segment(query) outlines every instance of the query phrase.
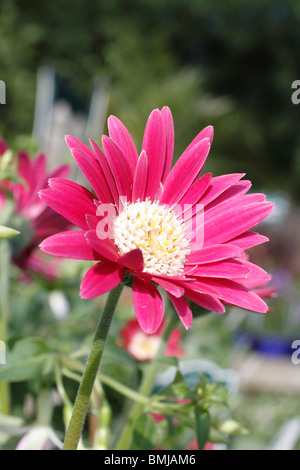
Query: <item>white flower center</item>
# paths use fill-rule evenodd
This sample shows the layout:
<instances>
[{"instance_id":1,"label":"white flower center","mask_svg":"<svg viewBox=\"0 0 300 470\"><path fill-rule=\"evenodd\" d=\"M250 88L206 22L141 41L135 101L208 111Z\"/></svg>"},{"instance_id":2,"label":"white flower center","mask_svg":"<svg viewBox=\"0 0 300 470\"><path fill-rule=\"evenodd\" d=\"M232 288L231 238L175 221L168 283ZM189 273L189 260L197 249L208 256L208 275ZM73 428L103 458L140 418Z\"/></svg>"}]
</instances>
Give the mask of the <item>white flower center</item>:
<instances>
[{"instance_id":1,"label":"white flower center","mask_svg":"<svg viewBox=\"0 0 300 470\"><path fill-rule=\"evenodd\" d=\"M141 332L137 332L133 337L128 347L128 351L134 356L138 359L142 361L149 360L153 359L157 352L161 341L161 337L154 335L148 336Z\"/></svg>"},{"instance_id":2,"label":"white flower center","mask_svg":"<svg viewBox=\"0 0 300 470\"><path fill-rule=\"evenodd\" d=\"M126 203L122 212L115 218L114 225L114 237L116 246L118 247L120 256L134 249L138 248L142 249L144 261L144 271L153 274L157 274L173 276L182 274L186 258L191 252L188 239L185 234L183 221L177 218L176 213L166 206L147 200L146 201L131 203Z\"/></svg>"}]
</instances>

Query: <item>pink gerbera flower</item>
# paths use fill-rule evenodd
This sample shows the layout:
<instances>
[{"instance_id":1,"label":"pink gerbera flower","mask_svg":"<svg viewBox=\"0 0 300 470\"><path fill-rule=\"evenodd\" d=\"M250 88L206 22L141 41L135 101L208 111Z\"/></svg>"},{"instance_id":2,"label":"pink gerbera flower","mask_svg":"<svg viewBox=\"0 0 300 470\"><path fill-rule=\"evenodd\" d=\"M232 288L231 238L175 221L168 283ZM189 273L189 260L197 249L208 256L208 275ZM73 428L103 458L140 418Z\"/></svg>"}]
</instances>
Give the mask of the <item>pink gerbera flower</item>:
<instances>
[{"instance_id":1,"label":"pink gerbera flower","mask_svg":"<svg viewBox=\"0 0 300 470\"><path fill-rule=\"evenodd\" d=\"M49 261L45 262L38 247L42 241L55 233L71 228L71 223L52 209L43 201L39 197L37 192L46 187L49 178L58 177L64 177L68 176L70 169L69 165L62 165L54 169L50 173L46 169L46 155L42 153L32 160L26 151L22 151L16 156L17 172L17 182L5 180L0 181L0 186L10 193L12 197L14 205L11 223L22 233L18 238L15 252L13 254L13 261L23 272L27 274L32 270L48 278L53 278L55 274L55 268ZM8 148L6 141L0 140L0 154L5 152ZM7 202L8 198L2 188L2 194L1 192L3 205Z\"/></svg>"},{"instance_id":2,"label":"pink gerbera flower","mask_svg":"<svg viewBox=\"0 0 300 470\"><path fill-rule=\"evenodd\" d=\"M150 335L146 334L141 328L137 320L135 319L130 319L120 331L120 339L117 343L124 348L128 353L132 357L137 361L151 361L155 356L159 347L164 326L164 322L162 322L160 326L154 334ZM180 358L184 356L185 352L180 345L182 338L182 334L180 328L175 328L170 335L166 347L165 355Z\"/></svg>"},{"instance_id":3,"label":"pink gerbera flower","mask_svg":"<svg viewBox=\"0 0 300 470\"><path fill-rule=\"evenodd\" d=\"M249 230L255 225L267 217L273 205L265 201L264 194L246 194L251 186L250 181L240 180L245 174L230 174L213 178L209 172L199 178L211 146L213 135L213 127L207 127L198 134L171 169L174 143L174 129L172 116L168 107L164 107L161 111L157 109L152 112L147 123L140 155L127 129L114 115L108 119L109 136L102 137L103 151L91 140L93 151L74 137L67 136L66 141L76 161L93 188L93 192L73 182L58 178L49 180L49 188L40 193L42 200L81 229L77 231L65 232L52 236L42 243L41 247L44 252L59 256L96 261L83 278L81 286L81 297L87 299L102 295L123 281L127 272L131 275L134 308L141 328L148 334L154 333L160 326L163 318L164 304L157 287L164 288L185 327L189 328L192 324L192 313L187 298L207 309L221 313L225 311L224 304L228 303L257 312L265 313L269 308L258 295L241 283L239 279L269 279L269 275L259 267L243 260L244 250L258 244L265 242L267 238Z\"/></svg>"}]
</instances>

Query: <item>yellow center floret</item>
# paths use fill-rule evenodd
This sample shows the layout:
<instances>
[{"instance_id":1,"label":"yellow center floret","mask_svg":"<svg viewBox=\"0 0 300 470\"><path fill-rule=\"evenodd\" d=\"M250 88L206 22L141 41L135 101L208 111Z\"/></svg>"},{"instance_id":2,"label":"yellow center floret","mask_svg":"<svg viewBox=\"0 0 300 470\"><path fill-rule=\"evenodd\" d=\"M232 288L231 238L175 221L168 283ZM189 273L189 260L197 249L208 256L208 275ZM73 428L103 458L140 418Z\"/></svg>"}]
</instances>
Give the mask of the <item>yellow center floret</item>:
<instances>
[{"instance_id":1,"label":"yellow center floret","mask_svg":"<svg viewBox=\"0 0 300 470\"><path fill-rule=\"evenodd\" d=\"M148 200L139 202L125 204L122 212L115 218L114 225L114 235L115 243L118 248L120 256L136 248L140 248L143 252L144 264L144 271L153 274L157 274L175 276L182 274L187 255L190 253L189 241L185 234L183 221L177 218L176 213L166 206Z\"/></svg>"}]
</instances>

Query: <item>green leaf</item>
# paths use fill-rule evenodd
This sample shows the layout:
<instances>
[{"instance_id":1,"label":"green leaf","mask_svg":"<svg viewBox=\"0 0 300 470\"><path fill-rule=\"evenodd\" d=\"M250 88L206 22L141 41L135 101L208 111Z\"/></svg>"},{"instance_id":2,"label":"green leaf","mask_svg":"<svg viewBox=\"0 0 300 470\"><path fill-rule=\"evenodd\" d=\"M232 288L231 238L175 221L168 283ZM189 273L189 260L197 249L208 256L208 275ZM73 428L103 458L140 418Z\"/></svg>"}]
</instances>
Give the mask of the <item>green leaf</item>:
<instances>
[{"instance_id":1,"label":"green leaf","mask_svg":"<svg viewBox=\"0 0 300 470\"><path fill-rule=\"evenodd\" d=\"M133 439L131 445L130 450L152 450L155 446L154 439L157 434L156 426L153 419L147 414L143 414L137 419L133 433Z\"/></svg>"},{"instance_id":2,"label":"green leaf","mask_svg":"<svg viewBox=\"0 0 300 470\"><path fill-rule=\"evenodd\" d=\"M27 338L22 338L17 341L14 346L12 352L8 354L8 359L9 357L10 362L15 362L21 359L25 359L33 356L37 356L41 354L47 353L49 351L48 347L44 341L40 338L36 337L25 337Z\"/></svg>"},{"instance_id":3,"label":"green leaf","mask_svg":"<svg viewBox=\"0 0 300 470\"><path fill-rule=\"evenodd\" d=\"M204 446L208 442L209 438L209 434L211 419L209 413L205 411L202 411L196 408L195 411L196 436L199 450L203 450Z\"/></svg>"},{"instance_id":4,"label":"green leaf","mask_svg":"<svg viewBox=\"0 0 300 470\"><path fill-rule=\"evenodd\" d=\"M184 379L182 375L178 370L172 384L161 390L160 389L159 395L165 397L170 397L178 399L182 399L187 397L186 396L190 393L190 388L185 384Z\"/></svg>"},{"instance_id":5,"label":"green leaf","mask_svg":"<svg viewBox=\"0 0 300 470\"><path fill-rule=\"evenodd\" d=\"M12 352L7 353L7 358L6 365L0 365L0 381L17 382L24 381L32 379L36 379L49 374L53 370L54 364L54 357L49 353L48 348L42 339L31 337L29 338L24 338L16 342Z\"/></svg>"},{"instance_id":6,"label":"green leaf","mask_svg":"<svg viewBox=\"0 0 300 470\"><path fill-rule=\"evenodd\" d=\"M44 354L37 357L33 357L22 360L16 363L10 364L3 366L0 365L0 381L14 382L18 382L25 381L33 379L37 379L49 374L53 370L54 366L54 358L49 354Z\"/></svg>"},{"instance_id":7,"label":"green leaf","mask_svg":"<svg viewBox=\"0 0 300 470\"><path fill-rule=\"evenodd\" d=\"M108 340L106 344L106 345L102 359L102 365L117 364L125 365L130 366L136 366L136 362L129 355L124 349L117 345L112 341Z\"/></svg>"},{"instance_id":8,"label":"green leaf","mask_svg":"<svg viewBox=\"0 0 300 470\"><path fill-rule=\"evenodd\" d=\"M178 358L177 358L173 356L164 356L156 359L155 360L156 363L165 365L170 366L175 366L177 369L178 367Z\"/></svg>"}]
</instances>

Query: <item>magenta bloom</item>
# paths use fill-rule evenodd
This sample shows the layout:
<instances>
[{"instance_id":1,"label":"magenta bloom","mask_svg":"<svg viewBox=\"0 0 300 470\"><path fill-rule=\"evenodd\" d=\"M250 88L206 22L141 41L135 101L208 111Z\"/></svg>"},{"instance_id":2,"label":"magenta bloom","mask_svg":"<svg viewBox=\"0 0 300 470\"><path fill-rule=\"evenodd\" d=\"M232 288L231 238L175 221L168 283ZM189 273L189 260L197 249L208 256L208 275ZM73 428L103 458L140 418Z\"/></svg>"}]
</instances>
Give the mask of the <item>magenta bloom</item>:
<instances>
[{"instance_id":1,"label":"magenta bloom","mask_svg":"<svg viewBox=\"0 0 300 470\"><path fill-rule=\"evenodd\" d=\"M117 343L124 348L128 353L132 357L137 361L141 362L146 361L151 361L155 356L158 350L161 340L161 336L164 325L163 321L160 326L154 334L150 335L146 334L141 328L137 320L135 319L130 319L120 331L120 341ZM181 345L182 334L180 328L175 328L170 335L166 347L165 355L180 358L184 356L185 352Z\"/></svg>"},{"instance_id":2,"label":"magenta bloom","mask_svg":"<svg viewBox=\"0 0 300 470\"><path fill-rule=\"evenodd\" d=\"M163 318L164 304L157 287L162 287L170 298L184 326L188 329L192 324L192 312L186 299L190 299L205 308L220 313L225 311L224 304L231 304L257 312L265 313L269 308L258 295L242 283L239 279L263 279L266 283L270 276L259 267L243 259L244 250L258 244L265 242L267 238L249 230L268 216L273 205L265 201L264 194L246 194L251 186L250 181L240 180L245 174L232 174L215 177L208 173L199 178L211 146L213 135L213 127L207 127L198 134L171 169L174 144L174 130L172 114L168 107L152 112L147 123L140 155L126 127L114 115L108 118L109 136L102 137L103 151L91 140L92 150L74 137L67 136L66 141L78 165L93 188L93 192L73 182L58 178L49 180L49 188L40 193L42 200L81 229L54 235L42 243L41 247L44 252L58 256L96 261L83 278L81 286L81 297L87 299L104 294L120 283L128 272L133 277L132 288L135 311L141 328L148 334L154 333L160 326Z\"/></svg>"},{"instance_id":3,"label":"magenta bloom","mask_svg":"<svg viewBox=\"0 0 300 470\"><path fill-rule=\"evenodd\" d=\"M11 193L14 204L14 213L12 217L12 224L16 224L21 233L18 240L21 244L21 249L18 249L17 253L13 253L13 262L27 275L30 271L34 271L48 278L53 278L55 274L55 267L49 261L45 262L38 247L43 240L56 233L66 229L71 228L72 224L54 211L43 201L38 197L38 191L46 187L49 179L55 177L64 177L68 176L70 168L68 165L62 165L54 169L50 173L46 169L46 155L42 153L32 160L26 151L21 151L17 156L17 174L18 182L4 181L0 181L0 185ZM4 140L0 140L0 155L4 153L8 147ZM7 197L2 189L0 195L0 204L5 205L7 201Z\"/></svg>"}]
</instances>

